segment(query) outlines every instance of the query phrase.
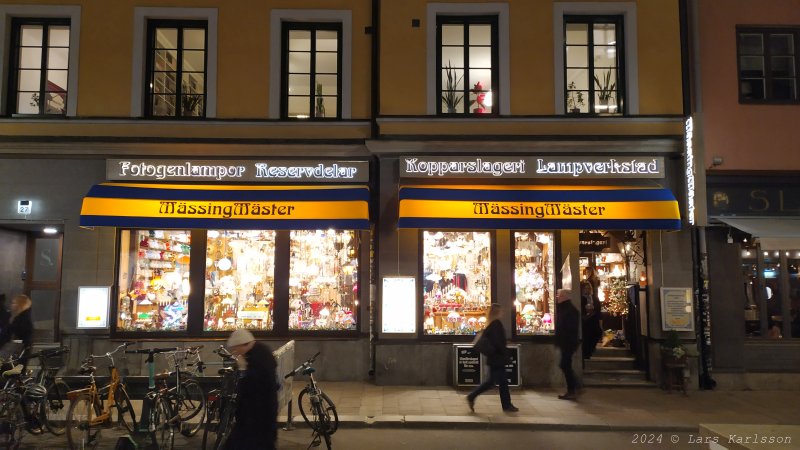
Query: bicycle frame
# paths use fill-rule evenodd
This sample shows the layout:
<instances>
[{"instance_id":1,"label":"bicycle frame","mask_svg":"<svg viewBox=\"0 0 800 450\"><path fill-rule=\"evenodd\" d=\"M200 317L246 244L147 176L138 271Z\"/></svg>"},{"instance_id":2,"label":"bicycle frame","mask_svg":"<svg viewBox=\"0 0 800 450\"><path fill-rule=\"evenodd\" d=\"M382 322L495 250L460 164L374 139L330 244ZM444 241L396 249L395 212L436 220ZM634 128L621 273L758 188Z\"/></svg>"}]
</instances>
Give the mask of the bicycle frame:
<instances>
[{"instance_id":1,"label":"bicycle frame","mask_svg":"<svg viewBox=\"0 0 800 450\"><path fill-rule=\"evenodd\" d=\"M98 389L94 373L94 371L89 371L90 381L86 388L70 391L66 395L70 401L74 401L84 395L88 395L92 406L89 410L89 416L88 421L91 426L96 426L102 424L111 418L111 409L115 402L115 397L117 389L122 385L122 380L113 358L113 355L120 350L127 347L130 343L125 343L113 351L109 352L104 355L90 355L90 359L99 358L106 358L110 360L109 371L110 369L110 379L108 383L102 387ZM108 391L107 398L104 405L100 398L99 392ZM93 409L100 411L93 417Z\"/></svg>"}]
</instances>

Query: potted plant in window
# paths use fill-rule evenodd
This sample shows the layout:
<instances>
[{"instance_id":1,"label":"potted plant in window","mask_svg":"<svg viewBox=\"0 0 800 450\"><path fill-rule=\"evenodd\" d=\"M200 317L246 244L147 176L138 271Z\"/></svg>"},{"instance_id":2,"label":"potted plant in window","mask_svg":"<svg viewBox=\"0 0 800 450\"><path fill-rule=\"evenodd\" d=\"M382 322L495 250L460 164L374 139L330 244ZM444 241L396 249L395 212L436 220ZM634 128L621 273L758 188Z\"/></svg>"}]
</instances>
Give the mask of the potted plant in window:
<instances>
[{"instance_id":1,"label":"potted plant in window","mask_svg":"<svg viewBox=\"0 0 800 450\"><path fill-rule=\"evenodd\" d=\"M611 77L611 70L605 72L602 81L595 73L593 76L594 81L597 88L598 100L600 105L606 106L605 110L604 112L615 112L616 108L616 105L611 105L614 99L614 94L616 87L616 82L612 82Z\"/></svg>"},{"instance_id":2,"label":"potted plant in window","mask_svg":"<svg viewBox=\"0 0 800 450\"><path fill-rule=\"evenodd\" d=\"M568 84L567 103L568 112L573 113L580 113L581 107L585 106L585 102L582 91L577 91L576 83L573 81Z\"/></svg>"},{"instance_id":3,"label":"potted plant in window","mask_svg":"<svg viewBox=\"0 0 800 450\"><path fill-rule=\"evenodd\" d=\"M183 94L180 99L181 107L181 115L185 117L190 116L194 116L196 108L197 108L202 100L202 96L195 94L193 89L184 82L182 84L182 90ZM200 115L198 111L198 115Z\"/></svg>"},{"instance_id":4,"label":"potted plant in window","mask_svg":"<svg viewBox=\"0 0 800 450\"><path fill-rule=\"evenodd\" d=\"M458 112L458 107L463 99L463 94L459 94L458 85L463 78L463 75L457 77L456 71L452 66L449 60L447 66L444 67L445 73L445 79L442 88L441 98L444 104L446 113L450 114Z\"/></svg>"},{"instance_id":5,"label":"potted plant in window","mask_svg":"<svg viewBox=\"0 0 800 450\"><path fill-rule=\"evenodd\" d=\"M316 83L315 92L316 96L315 97L315 117L320 118L325 118L325 111L324 100L322 96L322 83Z\"/></svg>"}]
</instances>

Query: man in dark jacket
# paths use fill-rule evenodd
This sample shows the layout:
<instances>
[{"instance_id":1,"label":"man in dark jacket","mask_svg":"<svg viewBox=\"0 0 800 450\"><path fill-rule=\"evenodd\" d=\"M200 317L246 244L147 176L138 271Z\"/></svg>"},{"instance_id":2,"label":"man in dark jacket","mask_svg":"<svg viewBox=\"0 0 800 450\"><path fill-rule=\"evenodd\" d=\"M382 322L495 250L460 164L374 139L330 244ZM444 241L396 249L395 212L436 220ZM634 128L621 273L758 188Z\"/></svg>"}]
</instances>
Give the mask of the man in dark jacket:
<instances>
[{"instance_id":1,"label":"man in dark jacket","mask_svg":"<svg viewBox=\"0 0 800 450\"><path fill-rule=\"evenodd\" d=\"M509 356L506 347L506 339L504 327L501 321L502 311L500 304L491 304L488 316L488 324L482 333L482 338L488 339L491 344L487 352L482 352L486 357L487 362L490 367L490 379L481 384L466 397L470 410L474 412L474 403L477 396L496 385L498 386L502 409L506 412L517 412L518 408L511 403L508 381L505 369Z\"/></svg>"},{"instance_id":2,"label":"man in dark jacket","mask_svg":"<svg viewBox=\"0 0 800 450\"><path fill-rule=\"evenodd\" d=\"M571 290L567 289L559 289L557 293L555 340L556 346L560 348L560 367L564 374L567 385L567 393L558 396L559 399L570 400L576 400L576 393L577 383L575 374L572 368L572 357L577 348L579 343L578 326L580 319L580 315L577 309L570 301L571 294Z\"/></svg>"},{"instance_id":3,"label":"man in dark jacket","mask_svg":"<svg viewBox=\"0 0 800 450\"><path fill-rule=\"evenodd\" d=\"M240 369L245 369L238 383L236 412L235 416L236 422L226 445L227 450L274 450L276 445L278 404L276 371L277 363L271 351L267 345L256 341L249 331L240 329L233 332L227 342L228 349L239 358Z\"/></svg>"}]
</instances>

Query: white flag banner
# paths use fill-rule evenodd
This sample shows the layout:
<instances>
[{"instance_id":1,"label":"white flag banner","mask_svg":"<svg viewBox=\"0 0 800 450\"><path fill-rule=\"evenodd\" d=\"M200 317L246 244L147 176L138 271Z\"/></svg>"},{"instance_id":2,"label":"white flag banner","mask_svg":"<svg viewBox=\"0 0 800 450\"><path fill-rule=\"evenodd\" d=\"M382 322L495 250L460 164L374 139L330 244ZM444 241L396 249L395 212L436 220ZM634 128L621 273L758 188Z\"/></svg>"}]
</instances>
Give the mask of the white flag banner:
<instances>
[{"instance_id":1,"label":"white flag banner","mask_svg":"<svg viewBox=\"0 0 800 450\"><path fill-rule=\"evenodd\" d=\"M561 274L562 278L561 287L564 289L572 289L572 279L570 261L570 254L568 254L565 259L561 269Z\"/></svg>"}]
</instances>

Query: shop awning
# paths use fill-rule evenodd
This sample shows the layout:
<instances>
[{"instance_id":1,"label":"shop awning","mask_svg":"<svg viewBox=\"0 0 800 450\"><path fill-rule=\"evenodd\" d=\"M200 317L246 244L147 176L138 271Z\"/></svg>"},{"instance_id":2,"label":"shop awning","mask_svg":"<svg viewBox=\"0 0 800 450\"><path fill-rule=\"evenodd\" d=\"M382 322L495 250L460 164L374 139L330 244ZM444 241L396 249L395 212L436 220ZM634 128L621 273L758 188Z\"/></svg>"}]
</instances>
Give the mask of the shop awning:
<instances>
[{"instance_id":1,"label":"shop awning","mask_svg":"<svg viewBox=\"0 0 800 450\"><path fill-rule=\"evenodd\" d=\"M368 205L369 193L367 186L294 186L198 185L115 183L104 183L93 186L84 199L81 212L80 225L84 227L106 226L138 228L276 229L369 229Z\"/></svg>"},{"instance_id":2,"label":"shop awning","mask_svg":"<svg viewBox=\"0 0 800 450\"><path fill-rule=\"evenodd\" d=\"M525 229L648 229L679 230L681 224L678 204L671 190L660 188L589 186L403 186L400 191L399 228Z\"/></svg>"},{"instance_id":3,"label":"shop awning","mask_svg":"<svg viewBox=\"0 0 800 450\"><path fill-rule=\"evenodd\" d=\"M716 219L733 227L752 235L758 239L763 250L789 250L800 249L800 219L773 217L752 218L730 217L716 217Z\"/></svg>"}]
</instances>

